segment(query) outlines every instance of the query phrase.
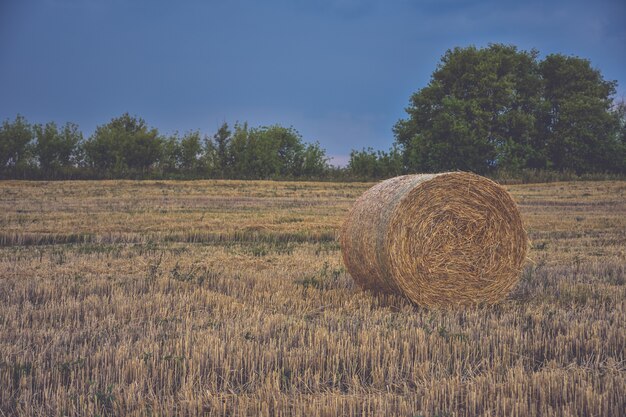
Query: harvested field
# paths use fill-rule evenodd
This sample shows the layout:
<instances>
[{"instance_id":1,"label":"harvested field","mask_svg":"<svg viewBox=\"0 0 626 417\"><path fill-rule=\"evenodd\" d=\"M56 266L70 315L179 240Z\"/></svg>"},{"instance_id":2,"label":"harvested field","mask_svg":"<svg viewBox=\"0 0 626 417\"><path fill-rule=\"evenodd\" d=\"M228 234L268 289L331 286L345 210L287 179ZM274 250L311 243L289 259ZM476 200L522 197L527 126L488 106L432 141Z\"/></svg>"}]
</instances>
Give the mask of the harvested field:
<instances>
[{"instance_id":1,"label":"harvested field","mask_svg":"<svg viewBox=\"0 0 626 417\"><path fill-rule=\"evenodd\" d=\"M533 246L520 281L506 300L495 306L450 311L415 307L401 297L360 292L346 274L336 236L353 201L373 184L217 181L175 182L171 181L0 182L0 416L146 416L150 415L211 416L477 416L618 416L626 407L626 182L581 182L507 186L519 206Z\"/></svg>"}]
</instances>

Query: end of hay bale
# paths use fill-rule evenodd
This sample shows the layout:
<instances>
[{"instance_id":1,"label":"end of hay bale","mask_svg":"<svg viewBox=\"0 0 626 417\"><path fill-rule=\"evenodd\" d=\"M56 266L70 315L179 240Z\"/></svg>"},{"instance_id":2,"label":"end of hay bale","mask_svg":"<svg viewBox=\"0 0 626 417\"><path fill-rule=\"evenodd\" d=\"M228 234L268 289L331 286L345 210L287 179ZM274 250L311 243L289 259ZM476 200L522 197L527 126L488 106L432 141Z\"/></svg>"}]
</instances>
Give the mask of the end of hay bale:
<instances>
[{"instance_id":1,"label":"end of hay bale","mask_svg":"<svg viewBox=\"0 0 626 417\"><path fill-rule=\"evenodd\" d=\"M527 237L516 204L505 189L489 179L471 173L454 172L450 173L410 175L397 177L381 182L365 192L354 204L342 228L340 239L344 261L348 271L358 285L371 291L402 294L417 304L427 306L493 304L504 298L518 280L527 249Z\"/></svg>"}]
</instances>

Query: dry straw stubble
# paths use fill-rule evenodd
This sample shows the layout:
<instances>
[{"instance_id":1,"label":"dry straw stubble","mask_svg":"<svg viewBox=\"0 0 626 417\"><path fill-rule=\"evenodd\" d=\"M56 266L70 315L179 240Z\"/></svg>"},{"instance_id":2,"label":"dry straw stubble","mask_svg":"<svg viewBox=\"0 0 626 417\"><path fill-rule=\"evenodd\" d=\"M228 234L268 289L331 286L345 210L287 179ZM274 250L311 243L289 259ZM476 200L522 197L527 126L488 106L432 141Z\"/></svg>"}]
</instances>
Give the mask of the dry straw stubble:
<instances>
[{"instance_id":1,"label":"dry straw stubble","mask_svg":"<svg viewBox=\"0 0 626 417\"><path fill-rule=\"evenodd\" d=\"M433 307L438 306L492 304L503 299L519 279L522 264L526 256L528 241L517 206L506 190L492 180L470 173L453 172L449 173L410 175L397 177L381 182L364 193L353 206L343 226L340 237L344 262L351 276L363 288L374 291L403 294L416 304Z\"/></svg>"}]
</instances>

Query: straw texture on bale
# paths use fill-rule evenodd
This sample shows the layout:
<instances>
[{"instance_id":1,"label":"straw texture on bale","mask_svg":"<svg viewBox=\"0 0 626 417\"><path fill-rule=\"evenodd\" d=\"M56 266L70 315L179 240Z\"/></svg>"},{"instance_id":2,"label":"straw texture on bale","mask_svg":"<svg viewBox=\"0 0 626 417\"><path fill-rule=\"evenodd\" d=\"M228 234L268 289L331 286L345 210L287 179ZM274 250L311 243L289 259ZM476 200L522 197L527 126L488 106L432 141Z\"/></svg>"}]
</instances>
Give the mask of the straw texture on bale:
<instances>
[{"instance_id":1,"label":"straw texture on bale","mask_svg":"<svg viewBox=\"0 0 626 417\"><path fill-rule=\"evenodd\" d=\"M505 189L489 179L471 173L453 172L452 173L409 175L397 177L381 182L364 193L353 206L342 228L340 239L344 262L349 273L358 285L371 291L403 294L416 304L430 306L493 304L503 299L518 280L527 249L528 241L517 206Z\"/></svg>"}]
</instances>

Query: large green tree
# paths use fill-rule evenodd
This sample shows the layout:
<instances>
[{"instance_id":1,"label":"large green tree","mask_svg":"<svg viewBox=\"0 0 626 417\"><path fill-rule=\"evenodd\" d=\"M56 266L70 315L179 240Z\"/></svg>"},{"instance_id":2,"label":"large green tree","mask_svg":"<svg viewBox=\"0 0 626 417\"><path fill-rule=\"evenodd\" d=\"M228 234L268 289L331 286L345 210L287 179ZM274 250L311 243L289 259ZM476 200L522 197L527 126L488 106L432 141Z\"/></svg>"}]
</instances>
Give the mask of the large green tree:
<instances>
[{"instance_id":1,"label":"large green tree","mask_svg":"<svg viewBox=\"0 0 626 417\"><path fill-rule=\"evenodd\" d=\"M266 126L255 128L248 128L247 124L236 124L228 149L228 154L232 164L231 168L234 176L244 178L282 178L321 175L328 167L325 151L317 143L309 144L304 143L300 134L293 128L288 128L278 125Z\"/></svg>"},{"instance_id":2,"label":"large green tree","mask_svg":"<svg viewBox=\"0 0 626 417\"><path fill-rule=\"evenodd\" d=\"M273 125L274 126L254 128L246 131L247 135L243 136L240 131L235 133L234 141L244 141L243 149L232 153L237 168L236 174L251 178L269 178L293 176L302 164L302 153L304 148L299 135L294 129ZM237 149L241 149L241 143L235 143Z\"/></svg>"},{"instance_id":3,"label":"large green tree","mask_svg":"<svg viewBox=\"0 0 626 417\"><path fill-rule=\"evenodd\" d=\"M402 149L406 168L410 171L438 171L458 169L484 173L497 169L518 170L522 168L573 170L578 172L601 171L617 171L624 169L623 152L618 140L616 117L611 110L612 97L616 83L605 81L599 71L592 69L588 60L552 54L539 62L537 51L521 51L510 45L494 44L484 48L469 47L450 50L443 56L428 85L411 96L407 118L399 121L394 128L396 142Z\"/></svg>"},{"instance_id":4,"label":"large green tree","mask_svg":"<svg viewBox=\"0 0 626 417\"><path fill-rule=\"evenodd\" d=\"M44 125L34 125L35 139L34 150L42 173L45 177L54 176L62 169L75 166L80 162L81 156L80 147L83 137L77 125L73 123L66 123L60 130L55 122L49 122Z\"/></svg>"},{"instance_id":5,"label":"large green tree","mask_svg":"<svg viewBox=\"0 0 626 417\"><path fill-rule=\"evenodd\" d=\"M17 115L14 121L4 120L0 128L0 172L10 175L16 175L31 167L33 160L33 147L32 143L33 137L33 129L23 116Z\"/></svg>"},{"instance_id":6,"label":"large green tree","mask_svg":"<svg viewBox=\"0 0 626 417\"><path fill-rule=\"evenodd\" d=\"M163 140L159 135L157 129L148 127L143 119L125 113L120 117L112 119L109 123L97 127L95 132L86 142L84 147L87 163L94 168L102 170L115 174L123 174L129 172L138 172L145 173L159 161L163 151Z\"/></svg>"},{"instance_id":7,"label":"large green tree","mask_svg":"<svg viewBox=\"0 0 626 417\"><path fill-rule=\"evenodd\" d=\"M180 174L194 177L206 173L207 169L205 150L203 138L199 131L188 131L181 138L177 132L170 136L161 140L161 152L158 163L161 172L168 174Z\"/></svg>"},{"instance_id":8,"label":"large green tree","mask_svg":"<svg viewBox=\"0 0 626 417\"><path fill-rule=\"evenodd\" d=\"M313 177L318 178L324 175L329 170L329 159L326 155L326 150L317 142L305 144L302 159L302 165L299 169L295 171L297 176Z\"/></svg>"},{"instance_id":9,"label":"large green tree","mask_svg":"<svg viewBox=\"0 0 626 417\"><path fill-rule=\"evenodd\" d=\"M590 61L576 57L553 54L546 57L539 65L544 84L544 95L545 103L543 121L541 126L550 167L559 170L572 170L580 173L598 170L615 170L618 155L623 155L616 135L619 128L618 120L612 112L613 101L611 97L615 94L616 82L604 80L600 71L592 67Z\"/></svg>"},{"instance_id":10,"label":"large green tree","mask_svg":"<svg viewBox=\"0 0 626 417\"><path fill-rule=\"evenodd\" d=\"M225 121L220 127L213 137L213 147L216 157L218 176L224 178L229 176L232 165L232 157L229 150L230 146L232 133L229 128L228 124Z\"/></svg>"},{"instance_id":11,"label":"large green tree","mask_svg":"<svg viewBox=\"0 0 626 417\"><path fill-rule=\"evenodd\" d=\"M355 178L370 179L388 178L403 174L403 169L402 154L395 145L388 153L380 150L376 151L372 148L363 149L359 151L353 150L350 155L350 159L348 165L348 170Z\"/></svg>"},{"instance_id":12,"label":"large green tree","mask_svg":"<svg viewBox=\"0 0 626 417\"><path fill-rule=\"evenodd\" d=\"M195 174L201 173L205 167L204 153L202 137L199 131L187 132L180 140L180 155L179 160L180 168L185 172Z\"/></svg>"}]
</instances>

